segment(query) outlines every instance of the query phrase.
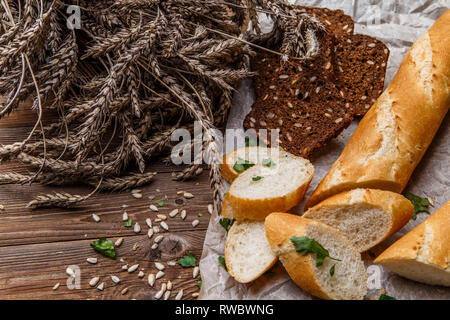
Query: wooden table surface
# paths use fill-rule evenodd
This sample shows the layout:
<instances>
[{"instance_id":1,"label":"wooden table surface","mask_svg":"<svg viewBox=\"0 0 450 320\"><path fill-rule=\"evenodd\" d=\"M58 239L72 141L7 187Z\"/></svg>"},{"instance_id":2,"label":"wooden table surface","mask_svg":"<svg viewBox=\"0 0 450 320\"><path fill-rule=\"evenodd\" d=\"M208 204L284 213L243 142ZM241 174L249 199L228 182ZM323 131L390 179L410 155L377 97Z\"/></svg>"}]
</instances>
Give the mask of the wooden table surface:
<instances>
[{"instance_id":1,"label":"wooden table surface","mask_svg":"<svg viewBox=\"0 0 450 320\"><path fill-rule=\"evenodd\" d=\"M163 283L171 280L173 287L170 299L174 299L180 289L184 289L183 299L193 299L192 294L199 291L198 282L201 278L193 279L193 268L183 268L179 265L168 266L167 261L177 261L186 254L192 253L196 256L198 265L210 216L207 207L212 200L206 171L198 179L190 182L172 182L172 172L182 171L180 167L169 166L157 161L147 169L158 173L153 184L140 188L144 197L135 199L130 192L97 194L73 209L41 209L33 211L24 207L30 200L39 194L57 191L66 191L73 194L88 194L92 189L78 186L68 187L47 187L36 184L23 186L11 185L0 185L0 205L4 206L4 210L0 210L0 299L152 299ZM37 116L25 105L8 117L0 120L0 144L8 144L25 139ZM158 213L167 214L175 208L187 210L187 219L182 220L179 213L175 218L167 218L168 232L161 229L160 234L165 237L156 250L151 249L155 235L150 240L147 236L148 227L144 221L148 218L155 219L157 213L150 210L149 205L163 198L165 203ZM114 241L120 237L124 238L123 244L116 249L117 258L113 260L98 254L90 246L90 242L103 236ZM68 289L66 268L71 265L78 266L80 271L80 288ZM126 210L133 222L139 222L142 231L136 235L131 228L125 228L122 217L124 203L129 206ZM165 276L157 280L153 288L148 285L147 276L158 271L153 264L158 261L165 265ZM0 172L14 171L20 173L28 172L20 163L0 163ZM99 284L104 281L105 287L103 291L90 287L89 282L92 277L100 277ZM130 265L139 264L139 269L131 274L121 269L124 264ZM177 191L188 191L194 195L194 199L186 199ZM98 264L89 264L86 260L89 256L98 258ZM115 275L121 279L120 284L113 284L110 275ZM95 213L102 219L96 223L91 216ZM195 229L191 222L196 219L201 221ZM145 275L142 279L137 276L142 268ZM122 296L123 288L128 288L128 292ZM176 204L176 199L181 199L184 203ZM58 282L61 287L52 290ZM152 202L148 196L156 196Z\"/></svg>"}]
</instances>

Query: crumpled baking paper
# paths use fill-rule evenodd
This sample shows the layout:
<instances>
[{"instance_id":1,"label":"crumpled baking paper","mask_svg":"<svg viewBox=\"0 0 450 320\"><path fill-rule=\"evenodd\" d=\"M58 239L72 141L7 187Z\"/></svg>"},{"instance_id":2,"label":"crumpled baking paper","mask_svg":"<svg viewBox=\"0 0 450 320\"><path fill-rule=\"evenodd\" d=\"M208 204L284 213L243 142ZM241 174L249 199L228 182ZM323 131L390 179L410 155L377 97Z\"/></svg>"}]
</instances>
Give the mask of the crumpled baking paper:
<instances>
[{"instance_id":1,"label":"crumpled baking paper","mask_svg":"<svg viewBox=\"0 0 450 320\"><path fill-rule=\"evenodd\" d=\"M450 0L382 0L338 0L334 1L316 0L303 0L296 3L302 5L341 9L355 20L355 34L367 34L375 37L386 43L391 51L387 70L386 85L391 81L405 55L413 43L432 26L434 22L450 7ZM226 233L219 223L219 218L213 213L207 232L200 264L202 280L200 299L238 299L260 299L264 300L291 299L312 299L312 296L296 286L279 263L271 270L251 284L239 284L218 264L218 256L223 256ZM450 133L449 118L448 114L422 161L416 169L406 189L418 195L428 197L434 200L433 212L450 199ZM363 255L368 273L371 278L370 289L367 298L379 297L380 289L385 289L388 294L399 299L450 299L450 288L425 285L398 276L379 266L371 266L370 257ZM313 162L316 172L305 199L307 199L338 157L357 125L356 121L328 145ZM249 111L254 100L254 94L251 80L246 80L241 83L233 100L233 105L226 128L242 128L244 118ZM429 216L422 212L416 221L411 221L399 232L370 251L377 255ZM305 200L292 211L301 215ZM263 19L267 30L269 21Z\"/></svg>"}]
</instances>

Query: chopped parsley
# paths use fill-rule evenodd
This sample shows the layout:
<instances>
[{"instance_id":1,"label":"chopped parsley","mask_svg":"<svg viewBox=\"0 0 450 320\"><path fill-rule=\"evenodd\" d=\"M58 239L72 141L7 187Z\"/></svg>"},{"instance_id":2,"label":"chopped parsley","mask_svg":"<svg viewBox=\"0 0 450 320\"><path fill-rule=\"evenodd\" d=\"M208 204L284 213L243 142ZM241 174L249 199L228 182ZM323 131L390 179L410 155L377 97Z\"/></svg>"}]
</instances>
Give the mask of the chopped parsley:
<instances>
[{"instance_id":1,"label":"chopped parsley","mask_svg":"<svg viewBox=\"0 0 450 320\"><path fill-rule=\"evenodd\" d=\"M316 266L318 267L322 265L325 258L328 257L333 260L338 261L342 261L336 258L330 257L329 252L321 245L315 240L307 237L292 237L290 238L296 249L296 251L304 255L311 253L316 253Z\"/></svg>"},{"instance_id":2,"label":"chopped parsley","mask_svg":"<svg viewBox=\"0 0 450 320\"><path fill-rule=\"evenodd\" d=\"M255 176L257 177L253 177L252 180L254 181L258 181L262 179L262 177L260 176Z\"/></svg>"},{"instance_id":3,"label":"chopped parsley","mask_svg":"<svg viewBox=\"0 0 450 320\"><path fill-rule=\"evenodd\" d=\"M267 167L271 167L276 165L277 164L273 162L272 159L268 158L267 159L263 159L262 161L262 165L266 166Z\"/></svg>"},{"instance_id":4,"label":"chopped parsley","mask_svg":"<svg viewBox=\"0 0 450 320\"><path fill-rule=\"evenodd\" d=\"M107 240L106 238L101 238L98 240L96 240L91 243L91 247L96 251L105 256L110 258L115 259L116 255L114 244L111 240Z\"/></svg>"},{"instance_id":5,"label":"chopped parsley","mask_svg":"<svg viewBox=\"0 0 450 320\"><path fill-rule=\"evenodd\" d=\"M239 173L243 172L251 167L253 167L255 164L247 160L246 160L239 158L238 159L234 165L233 168L235 171Z\"/></svg>"},{"instance_id":6,"label":"chopped parsley","mask_svg":"<svg viewBox=\"0 0 450 320\"><path fill-rule=\"evenodd\" d=\"M184 268L195 267L196 263L196 258L194 254L190 253L189 254L185 256L178 261L179 265L180 265Z\"/></svg>"}]
</instances>

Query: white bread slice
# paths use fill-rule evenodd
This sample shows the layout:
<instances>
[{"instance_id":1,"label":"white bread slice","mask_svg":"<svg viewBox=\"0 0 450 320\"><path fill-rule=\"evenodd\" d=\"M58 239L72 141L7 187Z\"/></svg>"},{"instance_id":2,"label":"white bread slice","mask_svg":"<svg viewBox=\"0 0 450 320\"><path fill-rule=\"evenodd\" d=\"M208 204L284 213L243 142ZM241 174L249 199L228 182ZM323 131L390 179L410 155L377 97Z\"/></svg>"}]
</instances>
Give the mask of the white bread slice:
<instances>
[{"instance_id":1,"label":"white bread slice","mask_svg":"<svg viewBox=\"0 0 450 320\"><path fill-rule=\"evenodd\" d=\"M450 286L450 200L438 210L422 223L392 245L381 254L374 262L381 265L398 274L406 278L423 283L434 285Z\"/></svg>"},{"instance_id":2,"label":"white bread slice","mask_svg":"<svg viewBox=\"0 0 450 320\"><path fill-rule=\"evenodd\" d=\"M234 180L225 196L222 206L222 216L233 218L237 220L264 220L267 215L273 212L284 212L294 207L302 200L311 181L314 173L314 168L308 160L293 155L285 152L281 154L274 166L268 167L261 165L257 165L248 169L242 173ZM262 177L259 181L253 181L254 177Z\"/></svg>"},{"instance_id":3,"label":"white bread slice","mask_svg":"<svg viewBox=\"0 0 450 320\"><path fill-rule=\"evenodd\" d=\"M278 261L278 257L274 254L270 247L265 234L264 221L236 221L230 229L227 237L225 249L225 259L227 268L230 275L237 281L241 283L247 283L255 280L267 271Z\"/></svg>"},{"instance_id":4,"label":"white bread slice","mask_svg":"<svg viewBox=\"0 0 450 320\"><path fill-rule=\"evenodd\" d=\"M283 159L283 155L288 154L288 153L280 149L255 146L251 147L246 147L240 148L227 154L223 156L223 162L221 165L221 173L224 179L230 183L232 183L234 179L238 177L241 172L237 172L234 168L234 166L239 159L247 160L256 165L261 165L264 159L272 159L275 163L279 163L279 158Z\"/></svg>"},{"instance_id":5,"label":"white bread slice","mask_svg":"<svg viewBox=\"0 0 450 320\"><path fill-rule=\"evenodd\" d=\"M302 217L320 221L337 229L350 240L359 252L363 252L375 246L396 232L409 222L414 212L414 208L410 201L401 195L393 192L373 189L355 189L355 190L344 192L326 199L317 205L309 209Z\"/></svg>"},{"instance_id":6,"label":"white bread slice","mask_svg":"<svg viewBox=\"0 0 450 320\"><path fill-rule=\"evenodd\" d=\"M342 300L362 300L367 293L367 276L360 253L353 246L350 241L335 229L320 222L285 213L273 213L266 218L265 225L267 239L272 249L279 257L289 275L298 286L315 296L323 299ZM326 257L322 266L316 267L316 255L309 253L305 255L296 251L290 237L307 237L315 240L329 251L330 256L343 261L335 261ZM334 277L330 275L330 268L335 265Z\"/></svg>"}]
</instances>

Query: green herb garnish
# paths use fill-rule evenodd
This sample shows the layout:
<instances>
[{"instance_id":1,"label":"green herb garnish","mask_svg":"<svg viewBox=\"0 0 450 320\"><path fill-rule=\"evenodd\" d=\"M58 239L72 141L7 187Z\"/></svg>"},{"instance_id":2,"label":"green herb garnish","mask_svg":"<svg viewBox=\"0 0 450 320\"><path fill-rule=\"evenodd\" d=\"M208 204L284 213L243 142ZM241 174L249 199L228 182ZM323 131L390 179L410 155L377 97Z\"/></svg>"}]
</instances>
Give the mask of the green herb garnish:
<instances>
[{"instance_id":1,"label":"green herb garnish","mask_svg":"<svg viewBox=\"0 0 450 320\"><path fill-rule=\"evenodd\" d=\"M260 176L255 176L257 177L253 177L252 180L254 181L258 181L262 179L262 177Z\"/></svg>"},{"instance_id":2,"label":"green herb garnish","mask_svg":"<svg viewBox=\"0 0 450 320\"><path fill-rule=\"evenodd\" d=\"M235 220L233 219L225 218L223 218L219 220L220 225L228 232L231 227L233 224Z\"/></svg>"},{"instance_id":3,"label":"green herb garnish","mask_svg":"<svg viewBox=\"0 0 450 320\"><path fill-rule=\"evenodd\" d=\"M111 240L107 240L106 238L101 238L98 240L96 240L91 243L91 247L96 251L107 257L114 259L115 259L116 255L115 251L114 244Z\"/></svg>"},{"instance_id":4,"label":"green herb garnish","mask_svg":"<svg viewBox=\"0 0 450 320\"><path fill-rule=\"evenodd\" d=\"M296 249L296 251L304 255L311 253L316 253L316 266L318 267L322 265L326 256L333 260L338 261L342 261L336 258L330 257L329 252L321 245L315 240L307 237L291 237L290 239L294 245Z\"/></svg>"},{"instance_id":5,"label":"green herb garnish","mask_svg":"<svg viewBox=\"0 0 450 320\"><path fill-rule=\"evenodd\" d=\"M379 300L397 300L396 298L385 294L381 294L378 299Z\"/></svg>"},{"instance_id":6,"label":"green herb garnish","mask_svg":"<svg viewBox=\"0 0 450 320\"><path fill-rule=\"evenodd\" d=\"M245 146L248 147L257 146L259 145L258 140L253 138L247 137L245 137Z\"/></svg>"},{"instance_id":7,"label":"green herb garnish","mask_svg":"<svg viewBox=\"0 0 450 320\"><path fill-rule=\"evenodd\" d=\"M421 212L425 212L429 214L431 213L427 209L431 204L427 198L422 198L413 194L409 192L405 194L405 197L409 200L410 200L414 207L414 213L412 217L412 221L417 219L417 214Z\"/></svg>"},{"instance_id":8,"label":"green herb garnish","mask_svg":"<svg viewBox=\"0 0 450 320\"><path fill-rule=\"evenodd\" d=\"M160 201L156 201L156 203L159 207L163 207L164 205L164 201L162 200L158 200Z\"/></svg>"},{"instance_id":9,"label":"green herb garnish","mask_svg":"<svg viewBox=\"0 0 450 320\"><path fill-rule=\"evenodd\" d=\"M127 227L131 227L132 225L132 219L130 219L132 218L128 219L128 221L125 221L124 226Z\"/></svg>"},{"instance_id":10,"label":"green herb garnish","mask_svg":"<svg viewBox=\"0 0 450 320\"><path fill-rule=\"evenodd\" d=\"M333 277L335 273L335 264L330 268L329 272L331 277Z\"/></svg>"},{"instance_id":11,"label":"green herb garnish","mask_svg":"<svg viewBox=\"0 0 450 320\"><path fill-rule=\"evenodd\" d=\"M202 213L198 213L197 215L198 217L202 217L204 215Z\"/></svg>"},{"instance_id":12,"label":"green herb garnish","mask_svg":"<svg viewBox=\"0 0 450 320\"><path fill-rule=\"evenodd\" d=\"M263 165L267 167L271 167L276 165L276 163L275 163L269 158L267 159L263 159L262 164Z\"/></svg>"},{"instance_id":13,"label":"green herb garnish","mask_svg":"<svg viewBox=\"0 0 450 320\"><path fill-rule=\"evenodd\" d=\"M225 258L223 256L219 256L218 259L220 265L228 272L228 270L226 265Z\"/></svg>"},{"instance_id":14,"label":"green herb garnish","mask_svg":"<svg viewBox=\"0 0 450 320\"><path fill-rule=\"evenodd\" d=\"M233 168L236 172L240 173L254 166L255 164L247 160L246 160L239 158L238 159L234 165Z\"/></svg>"},{"instance_id":15,"label":"green herb garnish","mask_svg":"<svg viewBox=\"0 0 450 320\"><path fill-rule=\"evenodd\" d=\"M197 284L197 285L200 289L202 285L202 281L198 281Z\"/></svg>"},{"instance_id":16,"label":"green herb garnish","mask_svg":"<svg viewBox=\"0 0 450 320\"><path fill-rule=\"evenodd\" d=\"M178 262L183 268L194 267L195 267L196 263L196 259L194 254L190 253L189 254L180 259Z\"/></svg>"}]
</instances>

